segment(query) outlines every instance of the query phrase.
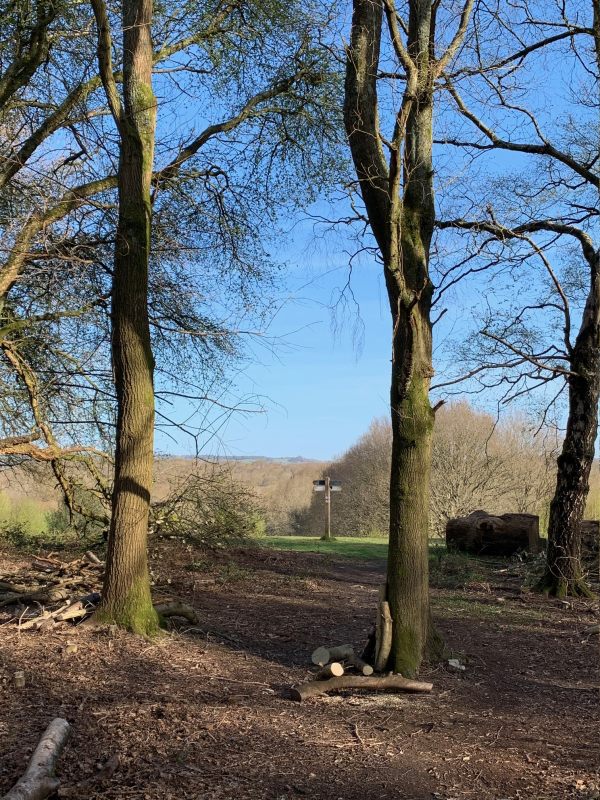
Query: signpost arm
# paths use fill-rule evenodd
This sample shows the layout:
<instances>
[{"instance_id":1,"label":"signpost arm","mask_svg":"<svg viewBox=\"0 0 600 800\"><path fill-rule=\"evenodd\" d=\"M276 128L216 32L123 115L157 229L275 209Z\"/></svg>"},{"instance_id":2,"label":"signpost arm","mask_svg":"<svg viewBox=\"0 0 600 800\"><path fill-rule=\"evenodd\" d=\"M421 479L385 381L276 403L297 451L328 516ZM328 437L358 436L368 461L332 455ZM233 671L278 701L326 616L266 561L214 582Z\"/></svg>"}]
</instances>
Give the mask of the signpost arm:
<instances>
[{"instance_id":1,"label":"signpost arm","mask_svg":"<svg viewBox=\"0 0 600 800\"><path fill-rule=\"evenodd\" d=\"M331 540L331 483L330 478L328 475L325 479L325 495L326 513L326 517L325 540Z\"/></svg>"}]
</instances>

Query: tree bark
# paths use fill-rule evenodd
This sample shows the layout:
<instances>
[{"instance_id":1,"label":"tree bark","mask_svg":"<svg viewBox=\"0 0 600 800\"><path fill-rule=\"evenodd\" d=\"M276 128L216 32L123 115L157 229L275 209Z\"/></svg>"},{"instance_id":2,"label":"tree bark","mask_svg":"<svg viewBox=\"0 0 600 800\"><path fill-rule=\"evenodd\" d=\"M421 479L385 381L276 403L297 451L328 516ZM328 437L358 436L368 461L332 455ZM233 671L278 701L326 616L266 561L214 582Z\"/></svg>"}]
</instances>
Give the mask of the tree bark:
<instances>
[{"instance_id":1,"label":"tree bark","mask_svg":"<svg viewBox=\"0 0 600 800\"><path fill-rule=\"evenodd\" d=\"M147 535L153 468L154 408L153 370L154 366L148 316L148 270L152 214L150 197L156 120L156 102L152 88L152 0L125 0L122 7L123 25L123 109L117 109L118 95L109 82L110 64L100 62L110 103L119 129L121 146L118 180L119 211L114 268L111 317L113 366L118 408L112 513L102 602L97 617L144 635L150 635L157 630L159 621L151 599L147 554ZM101 21L95 6L99 29L99 58L109 59L110 49L103 47Z\"/></svg>"},{"instance_id":2,"label":"tree bark","mask_svg":"<svg viewBox=\"0 0 600 800\"><path fill-rule=\"evenodd\" d=\"M377 77L384 6L371 0L354 0L351 38L346 69L345 126L369 221L381 254L392 318L392 365L390 403L392 426L392 461L390 481L390 533L387 580L387 595L393 621L392 645L388 668L407 676L415 676L431 642L440 643L430 625L428 585L428 531L431 449L434 415L429 399L430 380L433 374L430 312L433 287L429 277L429 255L435 215L434 208L432 153L433 85L440 62L434 60L435 3L411 0L405 49L392 2L384 2L390 35L406 76L405 89L397 115L388 164L382 150L377 101Z\"/></svg>"},{"instance_id":3,"label":"tree bark","mask_svg":"<svg viewBox=\"0 0 600 800\"><path fill-rule=\"evenodd\" d=\"M591 597L592 593L582 577L581 556L581 529L589 488L589 477L595 454L595 445L598 429L598 405L600 397L600 254L596 252L595 263L591 264L591 283L581 325L570 359L571 374L568 379L568 422L562 450L557 463L557 482L550 509L546 571L537 587L542 591L561 598L569 595Z\"/></svg>"}]
</instances>

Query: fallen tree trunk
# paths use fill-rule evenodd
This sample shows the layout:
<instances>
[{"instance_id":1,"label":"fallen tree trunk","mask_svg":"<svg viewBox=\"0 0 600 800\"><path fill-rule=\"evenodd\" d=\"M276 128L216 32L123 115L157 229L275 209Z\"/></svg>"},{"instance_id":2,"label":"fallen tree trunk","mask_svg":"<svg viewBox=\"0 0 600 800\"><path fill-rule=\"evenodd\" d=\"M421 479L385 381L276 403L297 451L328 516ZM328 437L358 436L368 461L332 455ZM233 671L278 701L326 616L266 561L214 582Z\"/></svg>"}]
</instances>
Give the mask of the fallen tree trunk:
<instances>
[{"instance_id":1,"label":"fallen tree trunk","mask_svg":"<svg viewBox=\"0 0 600 800\"><path fill-rule=\"evenodd\" d=\"M475 555L511 556L520 551L539 552L540 548L539 525L539 518L535 515L520 513L506 514L499 516L478 510L465 517L448 520L446 527L446 541L448 548L452 548Z\"/></svg>"},{"instance_id":2,"label":"fallen tree trunk","mask_svg":"<svg viewBox=\"0 0 600 800\"><path fill-rule=\"evenodd\" d=\"M71 727L67 721L61 718L56 718L48 726L42 736L33 754L24 774L1 800L43 800L56 791L60 783L54 776L55 766L70 735Z\"/></svg>"},{"instance_id":3,"label":"fallen tree trunk","mask_svg":"<svg viewBox=\"0 0 600 800\"><path fill-rule=\"evenodd\" d=\"M298 701L302 701L312 697L320 696L328 692L344 689L368 689L373 691L392 690L414 693L429 692L433 688L433 684L416 681L407 679L400 675L392 675L380 677L345 676L324 681L314 681L301 684L291 688L292 698Z\"/></svg>"}]
</instances>

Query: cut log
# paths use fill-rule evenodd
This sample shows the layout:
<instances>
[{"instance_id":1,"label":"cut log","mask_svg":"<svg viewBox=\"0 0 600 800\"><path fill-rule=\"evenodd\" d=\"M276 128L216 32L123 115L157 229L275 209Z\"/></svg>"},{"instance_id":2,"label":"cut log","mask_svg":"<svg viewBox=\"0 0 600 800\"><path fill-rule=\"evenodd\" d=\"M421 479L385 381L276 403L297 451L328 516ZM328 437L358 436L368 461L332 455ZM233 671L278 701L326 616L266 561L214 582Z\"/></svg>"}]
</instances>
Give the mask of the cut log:
<instances>
[{"instance_id":1,"label":"cut log","mask_svg":"<svg viewBox=\"0 0 600 800\"><path fill-rule=\"evenodd\" d=\"M364 676L370 676L374 673L374 668L369 664L361 658L355 655L353 655L347 659L348 664L350 665Z\"/></svg>"},{"instance_id":2,"label":"cut log","mask_svg":"<svg viewBox=\"0 0 600 800\"><path fill-rule=\"evenodd\" d=\"M82 618L93 612L94 606L79 601L74 603L65 610L60 613L52 615L56 622L62 622Z\"/></svg>"},{"instance_id":3,"label":"cut log","mask_svg":"<svg viewBox=\"0 0 600 800\"><path fill-rule=\"evenodd\" d=\"M374 667L376 672L381 672L385 670L390 654L392 643L392 619L389 604L386 600L380 600L378 619L378 631L377 652Z\"/></svg>"},{"instance_id":4,"label":"cut log","mask_svg":"<svg viewBox=\"0 0 600 800\"><path fill-rule=\"evenodd\" d=\"M86 551L83 558L90 564L96 566L104 566L104 562L103 562L91 551Z\"/></svg>"},{"instance_id":5,"label":"cut log","mask_svg":"<svg viewBox=\"0 0 600 800\"><path fill-rule=\"evenodd\" d=\"M600 633L600 624L596 624L598 625L593 625L588 627L584 629L584 633L589 635L593 634Z\"/></svg>"},{"instance_id":6,"label":"cut log","mask_svg":"<svg viewBox=\"0 0 600 800\"><path fill-rule=\"evenodd\" d=\"M41 570L45 572L48 572L60 570L61 566L60 562L57 562L53 560L42 557L37 557L32 560L32 567L35 569Z\"/></svg>"},{"instance_id":7,"label":"cut log","mask_svg":"<svg viewBox=\"0 0 600 800\"><path fill-rule=\"evenodd\" d=\"M19 630L37 629L41 626L43 622L52 618L52 615L50 611L44 611L38 616L28 620L19 624Z\"/></svg>"},{"instance_id":8,"label":"cut log","mask_svg":"<svg viewBox=\"0 0 600 800\"><path fill-rule=\"evenodd\" d=\"M539 552L541 544L539 534L539 519L536 515L519 513L494 516L484 511L478 510L465 517L448 520L446 527L446 542L448 547L476 555L510 556L520 551Z\"/></svg>"},{"instance_id":9,"label":"cut log","mask_svg":"<svg viewBox=\"0 0 600 800\"><path fill-rule=\"evenodd\" d=\"M292 698L298 701L302 701L312 697L320 696L328 692L346 689L367 689L373 691L393 690L412 693L429 692L434 686L430 683L420 682L407 679L399 675L392 675L379 677L345 676L338 678L334 678L324 681L314 681L301 684L291 689Z\"/></svg>"},{"instance_id":10,"label":"cut log","mask_svg":"<svg viewBox=\"0 0 600 800\"><path fill-rule=\"evenodd\" d=\"M347 644L345 645L327 647L323 646L318 648L313 652L311 657L312 663L318 666L324 666L332 661L342 661L355 654L352 645Z\"/></svg>"},{"instance_id":11,"label":"cut log","mask_svg":"<svg viewBox=\"0 0 600 800\"><path fill-rule=\"evenodd\" d=\"M338 662L332 662L321 669L315 676L315 680L326 680L330 678L336 677L340 677L344 675L344 667Z\"/></svg>"},{"instance_id":12,"label":"cut log","mask_svg":"<svg viewBox=\"0 0 600 800\"><path fill-rule=\"evenodd\" d=\"M71 727L67 721L57 717L49 725L42 736L33 754L24 774L1 800L43 800L56 791L60 783L54 776L55 767L70 734Z\"/></svg>"},{"instance_id":13,"label":"cut log","mask_svg":"<svg viewBox=\"0 0 600 800\"><path fill-rule=\"evenodd\" d=\"M156 611L162 618L177 617L181 617L186 619L193 624L197 624L200 620L192 607L186 604L176 601L153 605Z\"/></svg>"}]
</instances>

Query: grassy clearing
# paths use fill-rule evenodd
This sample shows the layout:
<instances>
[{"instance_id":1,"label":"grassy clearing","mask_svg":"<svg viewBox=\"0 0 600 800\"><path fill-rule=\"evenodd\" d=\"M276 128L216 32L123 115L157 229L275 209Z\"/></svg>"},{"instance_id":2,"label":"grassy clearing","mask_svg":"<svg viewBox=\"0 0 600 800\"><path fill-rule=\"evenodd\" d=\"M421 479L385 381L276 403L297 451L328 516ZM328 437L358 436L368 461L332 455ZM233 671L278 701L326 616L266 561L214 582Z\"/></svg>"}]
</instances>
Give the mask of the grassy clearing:
<instances>
[{"instance_id":1,"label":"grassy clearing","mask_svg":"<svg viewBox=\"0 0 600 800\"><path fill-rule=\"evenodd\" d=\"M388 537L340 537L327 542L317 537L299 536L268 536L257 540L260 544L277 550L318 553L350 558L369 560L386 559L388 550ZM446 573L451 581L455 574L459 580L473 579L476 573L468 556L457 555L448 553L444 542L438 539L430 540L430 565L432 572Z\"/></svg>"},{"instance_id":2,"label":"grassy clearing","mask_svg":"<svg viewBox=\"0 0 600 800\"><path fill-rule=\"evenodd\" d=\"M261 544L274 549L301 552L311 552L367 560L385 559L387 555L388 542L386 537L344 537L329 541L323 541L318 538L299 536L270 536L260 540Z\"/></svg>"}]
</instances>

